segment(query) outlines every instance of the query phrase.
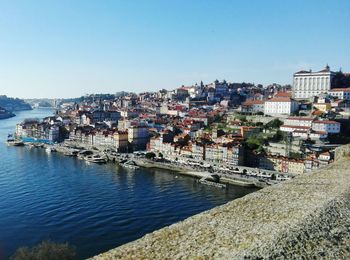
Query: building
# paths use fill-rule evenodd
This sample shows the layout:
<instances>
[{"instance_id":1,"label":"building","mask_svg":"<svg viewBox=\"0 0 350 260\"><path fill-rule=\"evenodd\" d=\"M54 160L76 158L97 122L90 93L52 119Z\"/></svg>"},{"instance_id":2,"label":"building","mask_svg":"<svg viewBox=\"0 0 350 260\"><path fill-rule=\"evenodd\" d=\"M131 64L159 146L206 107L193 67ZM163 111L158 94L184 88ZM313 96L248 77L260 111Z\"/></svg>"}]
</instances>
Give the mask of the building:
<instances>
[{"instance_id":1,"label":"building","mask_svg":"<svg viewBox=\"0 0 350 260\"><path fill-rule=\"evenodd\" d=\"M118 152L127 152L128 150L128 131L116 131L113 136L114 140L115 147Z\"/></svg>"},{"instance_id":2,"label":"building","mask_svg":"<svg viewBox=\"0 0 350 260\"><path fill-rule=\"evenodd\" d=\"M128 140L132 147L134 151L141 150L145 150L148 142L149 142L149 132L147 127L143 126L130 126L128 129Z\"/></svg>"},{"instance_id":3,"label":"building","mask_svg":"<svg viewBox=\"0 0 350 260\"><path fill-rule=\"evenodd\" d=\"M331 103L329 102L325 102L323 103L313 103L313 105L314 109L324 112L330 111L332 107Z\"/></svg>"},{"instance_id":4,"label":"building","mask_svg":"<svg viewBox=\"0 0 350 260\"><path fill-rule=\"evenodd\" d=\"M205 155L204 157L207 162L215 164L219 164L224 163L231 166L236 166L243 165L243 147L240 145L229 145L215 144L211 144L213 145L209 145L205 146Z\"/></svg>"},{"instance_id":5,"label":"building","mask_svg":"<svg viewBox=\"0 0 350 260\"><path fill-rule=\"evenodd\" d=\"M284 121L284 125L295 126L305 126L310 128L314 119L313 118L305 117L289 117Z\"/></svg>"},{"instance_id":6,"label":"building","mask_svg":"<svg viewBox=\"0 0 350 260\"><path fill-rule=\"evenodd\" d=\"M280 115L290 115L298 110L299 107L298 102L288 97L283 97L281 98L273 98L269 100L265 101L264 112L265 115L277 116Z\"/></svg>"},{"instance_id":7,"label":"building","mask_svg":"<svg viewBox=\"0 0 350 260\"><path fill-rule=\"evenodd\" d=\"M314 121L312 125L312 130L317 131L326 132L332 134L336 134L340 133L340 128L341 124L338 122L329 120L325 120L321 121L322 120L316 120L318 121Z\"/></svg>"},{"instance_id":8,"label":"building","mask_svg":"<svg viewBox=\"0 0 350 260\"><path fill-rule=\"evenodd\" d=\"M249 113L253 114L260 113L264 113L264 106L265 102L261 100L246 100L241 106L241 112L244 113Z\"/></svg>"},{"instance_id":9,"label":"building","mask_svg":"<svg viewBox=\"0 0 350 260\"><path fill-rule=\"evenodd\" d=\"M331 89L331 83L333 78L335 74L334 72L330 71L330 67L328 65L322 70L317 72L307 71L299 71L294 74L293 84L293 88L294 98L299 99L308 99L315 96L319 95L321 93L328 93Z\"/></svg>"},{"instance_id":10,"label":"building","mask_svg":"<svg viewBox=\"0 0 350 260\"><path fill-rule=\"evenodd\" d=\"M345 100L350 100L350 88L333 88L335 89L331 89L328 93L330 95L334 97L337 97L338 99Z\"/></svg>"},{"instance_id":11,"label":"building","mask_svg":"<svg viewBox=\"0 0 350 260\"><path fill-rule=\"evenodd\" d=\"M61 128L57 125L56 124L50 125L49 123L34 121L26 121L24 122L16 125L16 136L24 141L31 142L38 142L51 143L58 142L62 141L61 134Z\"/></svg>"},{"instance_id":12,"label":"building","mask_svg":"<svg viewBox=\"0 0 350 260\"><path fill-rule=\"evenodd\" d=\"M280 128L281 131L286 132L291 132L293 137L299 137L305 139L309 138L314 139L324 139L328 137L328 133L340 133L340 123L333 121L326 121L314 120L313 118L299 117L290 117L285 120L284 123Z\"/></svg>"},{"instance_id":13,"label":"building","mask_svg":"<svg viewBox=\"0 0 350 260\"><path fill-rule=\"evenodd\" d=\"M304 173L305 171L305 161L300 159L301 160L286 158L288 157L279 156L275 156L269 155L267 156L263 156L259 157L258 164L259 162L259 168L263 169L276 171L285 173L300 174Z\"/></svg>"}]
</instances>

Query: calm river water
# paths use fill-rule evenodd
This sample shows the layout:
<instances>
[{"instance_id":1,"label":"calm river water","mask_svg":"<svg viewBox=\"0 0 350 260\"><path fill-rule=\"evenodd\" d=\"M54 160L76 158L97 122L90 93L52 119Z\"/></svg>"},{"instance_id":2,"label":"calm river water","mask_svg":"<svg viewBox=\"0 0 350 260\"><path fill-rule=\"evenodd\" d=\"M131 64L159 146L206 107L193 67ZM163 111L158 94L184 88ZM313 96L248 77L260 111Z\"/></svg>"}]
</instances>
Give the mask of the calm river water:
<instances>
[{"instance_id":1,"label":"calm river water","mask_svg":"<svg viewBox=\"0 0 350 260\"><path fill-rule=\"evenodd\" d=\"M14 132L15 124L26 118L40 118L53 114L49 109L38 109L31 111L19 112L16 117L0 121L0 259L8 259L19 246L33 246L46 238L58 242L68 242L76 247L79 259L92 256L138 238L150 232L184 219L190 216L222 204L251 192L255 190L239 187L231 187L227 190L197 184L192 178L180 176L175 178L176 174L160 170L149 170L145 169L129 170L121 168L114 164L99 165L89 164L75 158L66 157L57 153L47 154L45 150L25 147L8 147L5 143L8 133Z\"/></svg>"}]
</instances>

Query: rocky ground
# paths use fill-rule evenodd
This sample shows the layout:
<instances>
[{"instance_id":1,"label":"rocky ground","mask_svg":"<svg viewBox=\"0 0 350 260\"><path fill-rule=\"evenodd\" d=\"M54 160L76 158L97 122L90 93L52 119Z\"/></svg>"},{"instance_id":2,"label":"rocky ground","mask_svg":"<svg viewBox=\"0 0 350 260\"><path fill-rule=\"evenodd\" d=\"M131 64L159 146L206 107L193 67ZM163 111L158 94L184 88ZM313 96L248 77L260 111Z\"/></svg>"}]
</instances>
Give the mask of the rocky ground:
<instances>
[{"instance_id":1,"label":"rocky ground","mask_svg":"<svg viewBox=\"0 0 350 260\"><path fill-rule=\"evenodd\" d=\"M284 258L311 259L350 259L350 160L347 153L340 152L343 158L337 158L335 163L323 169L310 174L301 176L289 181L264 189L192 217L180 222L147 235L140 239L94 257L93 259L266 259Z\"/></svg>"}]
</instances>

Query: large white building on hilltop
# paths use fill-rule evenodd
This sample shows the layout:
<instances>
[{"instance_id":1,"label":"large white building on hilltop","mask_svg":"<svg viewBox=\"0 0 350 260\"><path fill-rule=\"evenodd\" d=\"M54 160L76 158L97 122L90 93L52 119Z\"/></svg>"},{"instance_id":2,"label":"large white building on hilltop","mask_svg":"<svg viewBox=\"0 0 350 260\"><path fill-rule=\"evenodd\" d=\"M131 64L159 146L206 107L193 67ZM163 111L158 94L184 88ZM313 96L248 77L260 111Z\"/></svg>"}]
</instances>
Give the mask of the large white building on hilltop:
<instances>
[{"instance_id":1,"label":"large white building on hilltop","mask_svg":"<svg viewBox=\"0 0 350 260\"><path fill-rule=\"evenodd\" d=\"M321 93L328 93L331 88L331 83L334 76L335 72L330 71L330 67L328 65L322 70L317 72L307 71L299 71L294 74L293 87L293 97L297 99L308 99L311 97L319 95Z\"/></svg>"}]
</instances>

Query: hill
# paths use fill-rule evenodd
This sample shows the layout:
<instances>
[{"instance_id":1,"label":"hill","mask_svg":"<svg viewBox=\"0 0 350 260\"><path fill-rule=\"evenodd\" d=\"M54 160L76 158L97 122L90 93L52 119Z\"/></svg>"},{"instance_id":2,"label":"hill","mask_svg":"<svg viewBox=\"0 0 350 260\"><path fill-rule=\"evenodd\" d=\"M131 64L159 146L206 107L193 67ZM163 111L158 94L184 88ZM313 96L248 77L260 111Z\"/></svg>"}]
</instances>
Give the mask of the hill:
<instances>
[{"instance_id":1,"label":"hill","mask_svg":"<svg viewBox=\"0 0 350 260\"><path fill-rule=\"evenodd\" d=\"M30 105L23 100L22 99L14 98L7 97L6 95L0 95L0 106L10 112L24 110L30 110L32 109L31 105Z\"/></svg>"}]
</instances>

